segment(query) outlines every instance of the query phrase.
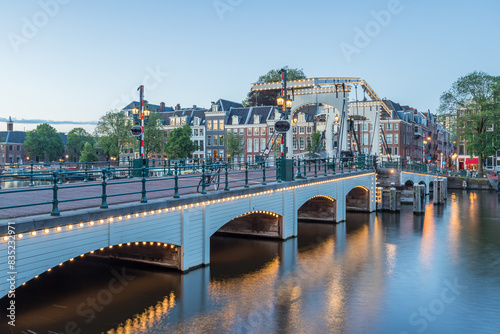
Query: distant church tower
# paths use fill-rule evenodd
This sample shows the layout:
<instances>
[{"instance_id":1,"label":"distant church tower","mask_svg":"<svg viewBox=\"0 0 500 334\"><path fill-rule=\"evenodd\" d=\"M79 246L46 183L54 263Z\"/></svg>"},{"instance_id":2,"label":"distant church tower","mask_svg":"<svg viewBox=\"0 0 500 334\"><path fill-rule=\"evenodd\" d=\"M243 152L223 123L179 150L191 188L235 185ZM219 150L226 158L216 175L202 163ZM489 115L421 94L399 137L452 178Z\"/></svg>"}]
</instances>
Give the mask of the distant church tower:
<instances>
[{"instance_id":1,"label":"distant church tower","mask_svg":"<svg viewBox=\"0 0 500 334\"><path fill-rule=\"evenodd\" d=\"M13 131L13 122L10 115L9 118L9 119L7 123L7 131Z\"/></svg>"}]
</instances>

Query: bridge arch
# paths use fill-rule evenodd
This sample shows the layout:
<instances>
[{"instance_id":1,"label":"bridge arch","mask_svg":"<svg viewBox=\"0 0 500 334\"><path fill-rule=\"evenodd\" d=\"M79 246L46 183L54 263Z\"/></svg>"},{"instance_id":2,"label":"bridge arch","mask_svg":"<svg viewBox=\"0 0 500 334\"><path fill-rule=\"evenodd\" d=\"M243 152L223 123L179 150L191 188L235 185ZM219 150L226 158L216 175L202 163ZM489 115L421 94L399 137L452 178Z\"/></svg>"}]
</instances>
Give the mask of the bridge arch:
<instances>
[{"instance_id":1,"label":"bridge arch","mask_svg":"<svg viewBox=\"0 0 500 334\"><path fill-rule=\"evenodd\" d=\"M371 201L370 191L367 187L359 185L361 186L356 186L351 189L346 195L346 210L353 211L371 212L370 207L370 199Z\"/></svg>"},{"instance_id":2,"label":"bridge arch","mask_svg":"<svg viewBox=\"0 0 500 334\"><path fill-rule=\"evenodd\" d=\"M411 187L413 187L414 183L412 180L407 180L404 184L404 186Z\"/></svg>"},{"instance_id":3,"label":"bridge arch","mask_svg":"<svg viewBox=\"0 0 500 334\"><path fill-rule=\"evenodd\" d=\"M222 234L251 235L261 237L282 238L282 234L284 221L284 217L272 211L260 210L253 211L242 214L232 219L221 226L213 233L210 235L212 236L217 233Z\"/></svg>"},{"instance_id":4,"label":"bridge arch","mask_svg":"<svg viewBox=\"0 0 500 334\"><path fill-rule=\"evenodd\" d=\"M298 210L297 215L298 219L313 221L338 222L338 201L331 196L325 195L318 195L311 198L301 205Z\"/></svg>"}]
</instances>

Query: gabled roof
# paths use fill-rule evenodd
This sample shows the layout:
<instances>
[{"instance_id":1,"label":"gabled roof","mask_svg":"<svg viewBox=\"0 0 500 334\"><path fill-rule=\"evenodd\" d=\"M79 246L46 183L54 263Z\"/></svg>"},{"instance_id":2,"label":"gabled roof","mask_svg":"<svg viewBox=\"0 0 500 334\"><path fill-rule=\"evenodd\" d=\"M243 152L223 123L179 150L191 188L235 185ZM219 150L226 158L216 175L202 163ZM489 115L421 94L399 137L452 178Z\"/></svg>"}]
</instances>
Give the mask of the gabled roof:
<instances>
[{"instance_id":1,"label":"gabled roof","mask_svg":"<svg viewBox=\"0 0 500 334\"><path fill-rule=\"evenodd\" d=\"M186 117L186 124L193 126L195 116L201 119L200 125L204 125L205 115L206 109L198 108L184 108L179 110L162 113L159 113L160 117L163 121L163 125L172 125L170 119L174 117Z\"/></svg>"},{"instance_id":2,"label":"gabled roof","mask_svg":"<svg viewBox=\"0 0 500 334\"><path fill-rule=\"evenodd\" d=\"M219 99L215 104L219 106L218 107L217 110L220 111L229 112L231 108L243 108L243 105L240 103L235 102L223 99Z\"/></svg>"},{"instance_id":3,"label":"gabled roof","mask_svg":"<svg viewBox=\"0 0 500 334\"><path fill-rule=\"evenodd\" d=\"M23 144L26 136L26 132L22 131L0 131L0 143L8 143L19 144Z\"/></svg>"},{"instance_id":4,"label":"gabled roof","mask_svg":"<svg viewBox=\"0 0 500 334\"><path fill-rule=\"evenodd\" d=\"M134 108L139 108L140 106L140 102L138 101L133 101L123 108L122 107L122 111L127 110L131 110ZM148 103L148 105L150 108L151 112L160 112L161 108L161 106L159 105ZM169 107L165 106L165 112L168 112L173 111L175 110L171 107Z\"/></svg>"}]
</instances>

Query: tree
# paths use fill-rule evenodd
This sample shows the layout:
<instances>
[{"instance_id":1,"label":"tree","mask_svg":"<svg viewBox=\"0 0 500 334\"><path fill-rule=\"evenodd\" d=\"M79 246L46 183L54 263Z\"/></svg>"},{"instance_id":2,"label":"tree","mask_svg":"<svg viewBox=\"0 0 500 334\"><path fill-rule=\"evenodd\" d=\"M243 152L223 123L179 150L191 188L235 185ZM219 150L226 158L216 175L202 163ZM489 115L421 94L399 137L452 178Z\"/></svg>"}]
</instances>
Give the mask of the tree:
<instances>
[{"instance_id":1,"label":"tree","mask_svg":"<svg viewBox=\"0 0 500 334\"><path fill-rule=\"evenodd\" d=\"M168 137L165 151L170 159L182 159L191 158L194 151L196 151L198 147L191 139L192 130L189 125L186 124L181 127L176 128L169 133Z\"/></svg>"},{"instance_id":2,"label":"tree","mask_svg":"<svg viewBox=\"0 0 500 334\"><path fill-rule=\"evenodd\" d=\"M158 113L151 113L148 122L144 128L144 152L146 157L151 153L161 153L165 152L166 144L166 133L163 129L162 120Z\"/></svg>"},{"instance_id":3,"label":"tree","mask_svg":"<svg viewBox=\"0 0 500 334\"><path fill-rule=\"evenodd\" d=\"M280 90L266 90L264 91L250 91L246 99L242 103L245 107L252 106L272 106L276 105L276 99L280 92ZM281 69L275 69L270 71L264 75L260 76L257 83L281 82ZM287 66L283 68L287 70L287 80L295 80L306 79L303 69L299 69L295 68L292 69Z\"/></svg>"},{"instance_id":4,"label":"tree","mask_svg":"<svg viewBox=\"0 0 500 334\"><path fill-rule=\"evenodd\" d=\"M46 156L51 161L61 158L64 155L65 149L61 134L57 132L55 128L46 123L44 123L39 125L33 130L27 133L24 143L24 147L31 157L38 156L40 160L44 160Z\"/></svg>"},{"instance_id":5,"label":"tree","mask_svg":"<svg viewBox=\"0 0 500 334\"><path fill-rule=\"evenodd\" d=\"M86 142L85 141L84 146L79 159L80 162L94 162L98 160L97 156L95 154L95 150L91 142Z\"/></svg>"},{"instance_id":6,"label":"tree","mask_svg":"<svg viewBox=\"0 0 500 334\"><path fill-rule=\"evenodd\" d=\"M232 157L235 159L245 152L244 147L243 136L236 134L232 132L227 132L225 137L224 140L224 144L228 154L228 156Z\"/></svg>"},{"instance_id":7,"label":"tree","mask_svg":"<svg viewBox=\"0 0 500 334\"><path fill-rule=\"evenodd\" d=\"M455 140L460 141L465 140L465 147L469 154L478 156L478 166L479 172L483 172L483 162L485 158L493 154L500 146L499 134L500 128L500 109L499 105L500 97L500 77L495 77L482 72L476 71L465 76L461 77L454 83L450 89L441 95L439 111L441 120L447 120L454 131Z\"/></svg>"},{"instance_id":8,"label":"tree","mask_svg":"<svg viewBox=\"0 0 500 334\"><path fill-rule=\"evenodd\" d=\"M84 148L85 143L94 143L94 137L90 134L84 129L79 127L80 128L75 128L70 131L67 136L68 141L67 142L68 153L70 160L75 161L79 159Z\"/></svg>"},{"instance_id":9,"label":"tree","mask_svg":"<svg viewBox=\"0 0 500 334\"><path fill-rule=\"evenodd\" d=\"M130 134L130 130L132 123L125 115L115 110L113 111L108 111L105 115L100 118L95 132L98 134L99 138L96 146L101 153L105 155L108 159L112 156L119 156L119 155L127 144L132 141L132 135Z\"/></svg>"},{"instance_id":10,"label":"tree","mask_svg":"<svg viewBox=\"0 0 500 334\"><path fill-rule=\"evenodd\" d=\"M311 144L309 144L306 146L306 150L310 152L307 154L311 157L314 157L316 152L316 150L318 150L320 143L321 137L322 135L320 131L316 131L312 133L311 138Z\"/></svg>"}]
</instances>

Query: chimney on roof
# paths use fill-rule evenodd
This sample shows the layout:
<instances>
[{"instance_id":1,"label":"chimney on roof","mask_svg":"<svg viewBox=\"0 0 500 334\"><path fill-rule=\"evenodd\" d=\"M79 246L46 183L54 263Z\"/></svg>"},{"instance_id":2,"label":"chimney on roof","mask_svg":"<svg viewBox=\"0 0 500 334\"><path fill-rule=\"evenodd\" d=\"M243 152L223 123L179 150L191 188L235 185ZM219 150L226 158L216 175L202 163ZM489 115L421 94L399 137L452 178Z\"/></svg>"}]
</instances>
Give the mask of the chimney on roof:
<instances>
[{"instance_id":1,"label":"chimney on roof","mask_svg":"<svg viewBox=\"0 0 500 334\"><path fill-rule=\"evenodd\" d=\"M197 107L197 105L193 105L193 109L196 109Z\"/></svg>"},{"instance_id":2,"label":"chimney on roof","mask_svg":"<svg viewBox=\"0 0 500 334\"><path fill-rule=\"evenodd\" d=\"M166 103L162 102L160 104L160 112L165 112L165 104Z\"/></svg>"},{"instance_id":3,"label":"chimney on roof","mask_svg":"<svg viewBox=\"0 0 500 334\"><path fill-rule=\"evenodd\" d=\"M13 131L13 122L10 115L9 118L9 119L7 123L7 131Z\"/></svg>"},{"instance_id":4,"label":"chimney on roof","mask_svg":"<svg viewBox=\"0 0 500 334\"><path fill-rule=\"evenodd\" d=\"M181 105L179 104L177 104L174 109L175 110L180 110L181 109Z\"/></svg>"}]
</instances>

